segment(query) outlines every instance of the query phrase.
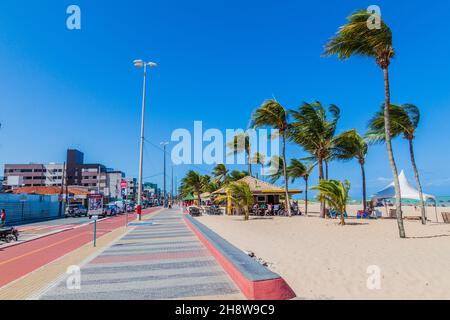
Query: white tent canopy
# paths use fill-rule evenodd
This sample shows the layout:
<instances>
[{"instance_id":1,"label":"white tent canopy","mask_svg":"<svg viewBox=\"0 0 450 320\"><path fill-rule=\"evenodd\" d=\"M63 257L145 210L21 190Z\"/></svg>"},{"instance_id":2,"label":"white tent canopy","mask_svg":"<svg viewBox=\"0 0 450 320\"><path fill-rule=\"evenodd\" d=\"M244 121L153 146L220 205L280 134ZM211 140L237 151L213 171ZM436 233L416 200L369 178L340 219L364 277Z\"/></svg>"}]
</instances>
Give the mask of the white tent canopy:
<instances>
[{"instance_id":1,"label":"white tent canopy","mask_svg":"<svg viewBox=\"0 0 450 320\"><path fill-rule=\"evenodd\" d=\"M404 199L415 200L420 201L419 191L411 186L407 179L405 174L403 170L402 170L399 176L399 180L401 193L401 198ZM395 198L396 195L395 190L394 181L391 184L373 196L371 198L377 200ZM436 200L435 196L423 193L424 201L431 199Z\"/></svg>"}]
</instances>

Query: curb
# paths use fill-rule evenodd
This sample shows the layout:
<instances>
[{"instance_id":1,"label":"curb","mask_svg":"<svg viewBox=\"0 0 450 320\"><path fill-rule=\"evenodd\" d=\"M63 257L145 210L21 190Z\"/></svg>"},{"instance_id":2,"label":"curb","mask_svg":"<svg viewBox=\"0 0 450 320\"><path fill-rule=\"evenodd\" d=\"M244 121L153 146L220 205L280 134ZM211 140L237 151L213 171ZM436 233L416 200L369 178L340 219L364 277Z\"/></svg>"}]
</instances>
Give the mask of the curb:
<instances>
[{"instance_id":1,"label":"curb","mask_svg":"<svg viewBox=\"0 0 450 320\"><path fill-rule=\"evenodd\" d=\"M184 215L184 219L187 225L200 240L208 249L232 279L248 300L287 300L295 298L296 294L289 286L281 276L264 267L237 248L202 224L188 215Z\"/></svg>"}]
</instances>

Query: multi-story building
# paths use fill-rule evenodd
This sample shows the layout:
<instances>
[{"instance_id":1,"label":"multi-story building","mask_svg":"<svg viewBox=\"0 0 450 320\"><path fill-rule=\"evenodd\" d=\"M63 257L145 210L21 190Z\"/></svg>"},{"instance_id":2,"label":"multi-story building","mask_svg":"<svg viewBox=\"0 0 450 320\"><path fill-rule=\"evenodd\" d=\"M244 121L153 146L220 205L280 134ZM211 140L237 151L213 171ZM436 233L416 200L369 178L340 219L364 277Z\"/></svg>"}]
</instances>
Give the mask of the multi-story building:
<instances>
[{"instance_id":1,"label":"multi-story building","mask_svg":"<svg viewBox=\"0 0 450 320\"><path fill-rule=\"evenodd\" d=\"M143 191L150 197L159 197L161 196L161 192L157 184L153 183L148 183L148 182L143 184Z\"/></svg>"},{"instance_id":2,"label":"multi-story building","mask_svg":"<svg viewBox=\"0 0 450 320\"><path fill-rule=\"evenodd\" d=\"M44 164L44 168L45 184L47 186L62 186L65 172L64 164L59 164L51 163L49 164Z\"/></svg>"},{"instance_id":3,"label":"multi-story building","mask_svg":"<svg viewBox=\"0 0 450 320\"><path fill-rule=\"evenodd\" d=\"M84 164L84 154L77 150L71 149L67 151L66 165L53 163L47 164L5 164L4 171L3 185L8 189L12 189L21 187L56 186L68 185L69 186L80 186L91 192L99 192L113 199L121 198L121 182L125 175L124 173L111 169L107 169L103 164ZM132 178L129 189L131 194L135 194L135 182Z\"/></svg>"},{"instance_id":4,"label":"multi-story building","mask_svg":"<svg viewBox=\"0 0 450 320\"><path fill-rule=\"evenodd\" d=\"M4 171L4 185L8 188L26 186L61 186L63 182L64 165L51 163L53 164L5 164Z\"/></svg>"},{"instance_id":5,"label":"multi-story building","mask_svg":"<svg viewBox=\"0 0 450 320\"><path fill-rule=\"evenodd\" d=\"M78 186L82 186L87 188L91 191L103 192L107 187L106 166L99 164L84 164L84 154L78 150L70 149L67 152L67 161L66 165L67 181L68 185Z\"/></svg>"},{"instance_id":6,"label":"multi-story building","mask_svg":"<svg viewBox=\"0 0 450 320\"><path fill-rule=\"evenodd\" d=\"M125 191L126 198L130 200L135 200L137 196L137 179L135 178L125 178L124 180L126 181L127 185L127 187Z\"/></svg>"},{"instance_id":7,"label":"multi-story building","mask_svg":"<svg viewBox=\"0 0 450 320\"><path fill-rule=\"evenodd\" d=\"M107 173L106 171L106 184L107 186L105 191L105 195L109 196L110 198L117 199L122 198L121 185L122 180L124 179L125 175L123 172L119 171L109 171L109 169Z\"/></svg>"}]
</instances>

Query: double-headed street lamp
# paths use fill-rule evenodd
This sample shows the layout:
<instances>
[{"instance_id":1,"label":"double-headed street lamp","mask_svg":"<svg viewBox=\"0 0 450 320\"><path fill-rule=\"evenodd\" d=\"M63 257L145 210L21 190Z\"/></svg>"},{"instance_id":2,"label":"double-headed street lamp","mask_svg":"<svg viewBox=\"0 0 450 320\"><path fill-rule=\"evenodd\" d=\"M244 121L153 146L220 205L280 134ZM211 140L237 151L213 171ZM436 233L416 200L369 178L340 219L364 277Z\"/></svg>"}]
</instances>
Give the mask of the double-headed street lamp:
<instances>
[{"instance_id":1,"label":"double-headed street lamp","mask_svg":"<svg viewBox=\"0 0 450 320\"><path fill-rule=\"evenodd\" d=\"M146 91L146 83L147 67L156 67L158 64L151 62L145 62L141 59L133 61L135 68L143 68L144 70L143 92L142 105L141 127L140 144L140 152L139 171L138 194L138 208L139 220L141 220L141 214L140 210L142 209L142 193L143 185L142 187L143 167L143 156L144 138L145 140L144 133L145 113Z\"/></svg>"}]
</instances>

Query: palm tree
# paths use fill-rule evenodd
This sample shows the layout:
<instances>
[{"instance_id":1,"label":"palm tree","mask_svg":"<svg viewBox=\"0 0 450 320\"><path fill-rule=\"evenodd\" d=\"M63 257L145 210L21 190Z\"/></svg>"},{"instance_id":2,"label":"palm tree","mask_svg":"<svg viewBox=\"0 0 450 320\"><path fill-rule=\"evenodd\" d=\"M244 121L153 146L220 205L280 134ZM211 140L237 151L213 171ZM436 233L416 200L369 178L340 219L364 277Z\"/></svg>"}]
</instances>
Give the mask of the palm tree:
<instances>
[{"instance_id":1,"label":"palm tree","mask_svg":"<svg viewBox=\"0 0 450 320\"><path fill-rule=\"evenodd\" d=\"M249 173L245 171L233 170L230 174L229 178L227 179L231 182L235 182L244 178L250 175L249 174Z\"/></svg>"},{"instance_id":2,"label":"palm tree","mask_svg":"<svg viewBox=\"0 0 450 320\"><path fill-rule=\"evenodd\" d=\"M305 182L305 215L308 215L308 184L309 178L315 166L315 164L311 162L305 165L300 161L296 159L292 159L291 162L290 166L288 168L288 173L292 183L296 181L295 180L299 178L303 178Z\"/></svg>"},{"instance_id":3,"label":"palm tree","mask_svg":"<svg viewBox=\"0 0 450 320\"><path fill-rule=\"evenodd\" d=\"M394 156L391 141L391 128L389 111L390 101L389 67L391 60L395 55L392 40L392 32L379 15L380 23L380 28L369 28L368 23L373 15L365 10L360 10L353 13L348 19L348 23L340 28L337 34L326 44L324 53L326 56L337 55L339 59L346 60L353 56L360 56L374 58L377 64L382 70L384 75L385 99L384 115L386 143L389 161L394 180L396 195L396 212L400 238L406 238L402 216L400 186L398 176L398 172Z\"/></svg>"},{"instance_id":4,"label":"palm tree","mask_svg":"<svg viewBox=\"0 0 450 320\"><path fill-rule=\"evenodd\" d=\"M201 202L201 198L200 196L203 191L205 181L205 177L203 177L199 174L196 172L192 170L190 170L183 179L182 182L182 187L181 187L184 192L195 193L197 197L198 203L200 206Z\"/></svg>"},{"instance_id":5,"label":"palm tree","mask_svg":"<svg viewBox=\"0 0 450 320\"><path fill-rule=\"evenodd\" d=\"M288 211L288 216L292 216L290 203L289 202L288 179L286 160L286 141L288 134L289 127L288 120L288 113L285 109L279 102L274 99L265 101L258 110L256 110L252 117L253 125L255 128L264 127L269 127L277 129L282 139L282 166L284 179L285 191L285 206Z\"/></svg>"},{"instance_id":6,"label":"palm tree","mask_svg":"<svg viewBox=\"0 0 450 320\"><path fill-rule=\"evenodd\" d=\"M233 141L229 143L228 144L228 148L232 150L229 154L235 155L240 153L245 152L246 158L247 158L248 170L248 171L251 177L252 175L252 165L250 157L251 157L250 152L251 154L250 136L247 133L243 133L241 134L237 134L237 135L233 137Z\"/></svg>"},{"instance_id":7,"label":"palm tree","mask_svg":"<svg viewBox=\"0 0 450 320\"><path fill-rule=\"evenodd\" d=\"M365 162L368 151L368 143L363 137L359 135L355 128L354 129L343 133L338 136L335 140L333 151L333 157L339 160L347 161L352 159L356 159L360 165L362 174L363 196L363 209L366 213L367 205L366 183L365 166Z\"/></svg>"},{"instance_id":8,"label":"palm tree","mask_svg":"<svg viewBox=\"0 0 450 320\"><path fill-rule=\"evenodd\" d=\"M227 195L223 195L219 196L214 201L218 202L231 200L231 203L233 203L238 211L239 212L244 211L245 221L249 220L249 208L254 204L254 198L249 186L247 183L240 181L234 181L229 184L226 188L227 192L226 191Z\"/></svg>"},{"instance_id":9,"label":"palm tree","mask_svg":"<svg viewBox=\"0 0 450 320\"><path fill-rule=\"evenodd\" d=\"M346 180L343 184L341 181L331 180L321 180L318 185L311 189L319 191L318 197L320 201L325 201L330 207L334 209L340 214L341 218L340 225L345 225L345 221L346 205L349 199L349 195L350 183Z\"/></svg>"},{"instance_id":10,"label":"palm tree","mask_svg":"<svg viewBox=\"0 0 450 320\"><path fill-rule=\"evenodd\" d=\"M221 188L221 183L215 179L213 181L212 178L208 175L203 175L205 176L201 176L202 186L202 192L206 192L211 193Z\"/></svg>"},{"instance_id":11,"label":"palm tree","mask_svg":"<svg viewBox=\"0 0 450 320\"><path fill-rule=\"evenodd\" d=\"M259 165L261 165L261 171L263 181L265 176L264 172L264 168L266 161L266 156L263 154L259 152L256 152L251 159L251 163Z\"/></svg>"},{"instance_id":12,"label":"palm tree","mask_svg":"<svg viewBox=\"0 0 450 320\"><path fill-rule=\"evenodd\" d=\"M273 184L274 184L282 177L284 178L284 165L282 158L278 156L273 156L269 162L269 166L272 168L276 168L275 170L270 172L269 177L269 182ZM289 174L288 172L288 176L289 178Z\"/></svg>"},{"instance_id":13,"label":"palm tree","mask_svg":"<svg viewBox=\"0 0 450 320\"><path fill-rule=\"evenodd\" d=\"M290 135L290 139L295 143L302 146L308 152L312 155L311 159L316 159L319 169L319 180L327 179L324 173L324 162L326 162L326 168L331 157L331 152L333 145L337 124L340 117L340 109L335 105L330 105L328 109L331 118L329 118L325 109L319 101L312 103L305 103L296 110L291 110L290 112L294 120L291 126ZM325 207L323 202L321 205L321 217L325 218Z\"/></svg>"},{"instance_id":14,"label":"palm tree","mask_svg":"<svg viewBox=\"0 0 450 320\"><path fill-rule=\"evenodd\" d=\"M425 206L423 195L422 187L415 159L413 143L420 120L420 111L418 107L412 104L405 104L400 106L391 104L389 112L390 115L391 127L390 133L392 138L402 135L409 143L410 156L420 197L422 222L425 225L427 221ZM369 139L373 142L382 142L386 141L385 136L386 138L384 127L384 112L383 109L370 120L368 135Z\"/></svg>"},{"instance_id":15,"label":"palm tree","mask_svg":"<svg viewBox=\"0 0 450 320\"><path fill-rule=\"evenodd\" d=\"M218 182L222 180L222 183L226 183L229 177L229 171L224 164L219 164L213 169L212 174L216 181Z\"/></svg>"}]
</instances>

